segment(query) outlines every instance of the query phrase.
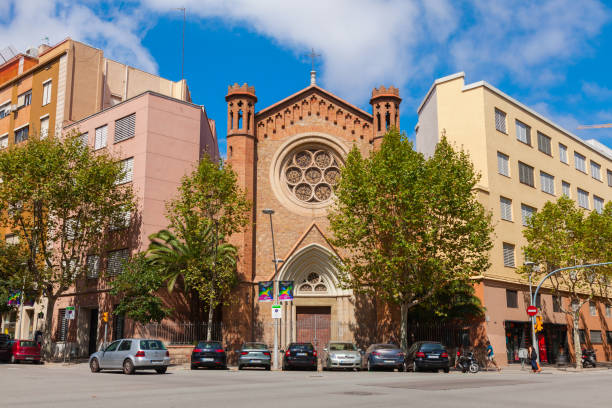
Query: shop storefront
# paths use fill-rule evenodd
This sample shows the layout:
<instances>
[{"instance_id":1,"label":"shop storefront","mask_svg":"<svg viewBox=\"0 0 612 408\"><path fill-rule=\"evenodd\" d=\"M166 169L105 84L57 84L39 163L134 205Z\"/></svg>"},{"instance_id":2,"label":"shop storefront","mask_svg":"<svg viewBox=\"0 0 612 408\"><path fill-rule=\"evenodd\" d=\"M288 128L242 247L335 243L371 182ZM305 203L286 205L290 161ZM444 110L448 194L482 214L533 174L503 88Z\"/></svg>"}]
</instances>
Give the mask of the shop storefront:
<instances>
[{"instance_id":1,"label":"shop storefront","mask_svg":"<svg viewBox=\"0 0 612 408\"><path fill-rule=\"evenodd\" d=\"M557 362L559 355L568 353L567 336L567 326L556 324L543 324L543 331L536 335L540 358L541 362L553 364ZM505 321L506 348L507 358L508 363L520 363L519 350L527 348L531 343L531 326L529 322Z\"/></svg>"}]
</instances>

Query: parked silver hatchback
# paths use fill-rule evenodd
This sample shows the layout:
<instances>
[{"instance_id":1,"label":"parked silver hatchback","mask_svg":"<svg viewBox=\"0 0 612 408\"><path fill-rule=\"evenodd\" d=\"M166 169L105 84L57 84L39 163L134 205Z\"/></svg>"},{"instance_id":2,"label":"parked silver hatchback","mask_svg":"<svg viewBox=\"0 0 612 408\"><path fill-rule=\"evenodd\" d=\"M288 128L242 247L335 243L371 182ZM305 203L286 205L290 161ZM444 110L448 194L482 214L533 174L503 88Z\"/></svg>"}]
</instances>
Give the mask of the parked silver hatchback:
<instances>
[{"instance_id":1,"label":"parked silver hatchback","mask_svg":"<svg viewBox=\"0 0 612 408\"><path fill-rule=\"evenodd\" d=\"M170 358L169 353L162 341L151 339L121 339L113 342L104 349L92 354L89 359L90 368L92 372L98 372L103 369L122 369L125 374L133 374L135 370L150 369L154 369L157 373L161 374L165 373L170 362Z\"/></svg>"},{"instance_id":2,"label":"parked silver hatchback","mask_svg":"<svg viewBox=\"0 0 612 408\"><path fill-rule=\"evenodd\" d=\"M362 360L361 351L353 343L347 342L336 342L332 341L326 345L323 351L322 362L322 366L324 370L331 370L336 368L341 369L347 369L358 370L361 368Z\"/></svg>"}]
</instances>

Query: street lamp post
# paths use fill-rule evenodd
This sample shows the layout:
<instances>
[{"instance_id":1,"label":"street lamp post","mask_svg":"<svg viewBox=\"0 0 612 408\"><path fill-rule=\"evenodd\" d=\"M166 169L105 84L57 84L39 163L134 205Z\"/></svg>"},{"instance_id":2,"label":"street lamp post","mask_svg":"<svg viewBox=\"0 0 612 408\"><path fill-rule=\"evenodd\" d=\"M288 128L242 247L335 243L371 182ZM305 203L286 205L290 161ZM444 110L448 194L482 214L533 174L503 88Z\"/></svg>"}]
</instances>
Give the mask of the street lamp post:
<instances>
[{"instance_id":1,"label":"street lamp post","mask_svg":"<svg viewBox=\"0 0 612 408\"><path fill-rule=\"evenodd\" d=\"M276 256L273 224L272 217L274 213L274 209L263 209L262 212L270 217L270 222L272 245L273 252L274 272L273 283L274 287L274 291L273 295L274 299L274 304L277 305L279 304L278 293L278 260ZM273 365L275 370L278 369L278 319L274 319L274 341L273 354L274 352Z\"/></svg>"},{"instance_id":2,"label":"street lamp post","mask_svg":"<svg viewBox=\"0 0 612 408\"><path fill-rule=\"evenodd\" d=\"M529 282L530 298L531 306L535 306L535 299L532 292L532 277L536 267L535 262L528 261L523 264L526 266L530 266L531 268L529 275ZM538 356L539 361L539 348L536 343L535 322L536 316L530 316L531 325L532 339L532 346Z\"/></svg>"}]
</instances>

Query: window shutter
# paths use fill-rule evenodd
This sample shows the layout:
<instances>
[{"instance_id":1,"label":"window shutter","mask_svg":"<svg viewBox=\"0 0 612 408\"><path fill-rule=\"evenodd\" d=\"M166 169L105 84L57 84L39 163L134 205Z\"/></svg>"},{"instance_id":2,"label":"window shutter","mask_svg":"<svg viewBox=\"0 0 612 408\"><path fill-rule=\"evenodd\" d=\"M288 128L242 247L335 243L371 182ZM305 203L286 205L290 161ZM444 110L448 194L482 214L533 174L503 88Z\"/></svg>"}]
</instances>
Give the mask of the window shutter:
<instances>
[{"instance_id":1,"label":"window shutter","mask_svg":"<svg viewBox=\"0 0 612 408\"><path fill-rule=\"evenodd\" d=\"M120 119L115 122L115 131L114 142L116 143L134 137L135 133L135 113L128 116Z\"/></svg>"},{"instance_id":2,"label":"window shutter","mask_svg":"<svg viewBox=\"0 0 612 408\"><path fill-rule=\"evenodd\" d=\"M515 267L514 252L514 250L515 246L511 244L505 243L503 243L503 256L504 266L509 267Z\"/></svg>"},{"instance_id":3,"label":"window shutter","mask_svg":"<svg viewBox=\"0 0 612 408\"><path fill-rule=\"evenodd\" d=\"M586 157L576 152L575 153L574 155L575 159L575 165L576 169L585 173L586 173Z\"/></svg>"},{"instance_id":4,"label":"window shutter","mask_svg":"<svg viewBox=\"0 0 612 408\"><path fill-rule=\"evenodd\" d=\"M544 172L540 172L541 176L541 187L542 191L554 195L554 176L551 175Z\"/></svg>"},{"instance_id":5,"label":"window shutter","mask_svg":"<svg viewBox=\"0 0 612 408\"><path fill-rule=\"evenodd\" d=\"M503 175L508 176L509 176L509 157L506 155L502 153L498 152L497 154L498 162L498 172Z\"/></svg>"},{"instance_id":6,"label":"window shutter","mask_svg":"<svg viewBox=\"0 0 612 408\"><path fill-rule=\"evenodd\" d=\"M512 221L512 209L511 211L512 204L512 200L509 199L504 197L500 197L500 201L501 217L503 220Z\"/></svg>"},{"instance_id":7,"label":"window shutter","mask_svg":"<svg viewBox=\"0 0 612 408\"><path fill-rule=\"evenodd\" d=\"M533 215L536 211L536 209L530 206L523 204L521 206L521 212L522 222L523 226L527 226L529 220Z\"/></svg>"},{"instance_id":8,"label":"window shutter","mask_svg":"<svg viewBox=\"0 0 612 408\"><path fill-rule=\"evenodd\" d=\"M48 136L49 128L49 118L47 117L48 118L41 119L40 128L40 138L43 139L47 137Z\"/></svg>"},{"instance_id":9,"label":"window shutter","mask_svg":"<svg viewBox=\"0 0 612 408\"><path fill-rule=\"evenodd\" d=\"M107 143L107 125L100 127L95 130L95 139L94 148L95 150L106 147Z\"/></svg>"},{"instance_id":10,"label":"window shutter","mask_svg":"<svg viewBox=\"0 0 612 408\"><path fill-rule=\"evenodd\" d=\"M110 251L108 254L108 259L107 272L108 276L115 276L119 274L123 271L123 264L129 257L129 249L120 249L122 250Z\"/></svg>"},{"instance_id":11,"label":"window shutter","mask_svg":"<svg viewBox=\"0 0 612 408\"><path fill-rule=\"evenodd\" d=\"M56 341L66 341L67 328L67 324L68 322L65 318L65 309L59 309L58 312L58 322L56 336Z\"/></svg>"},{"instance_id":12,"label":"window shutter","mask_svg":"<svg viewBox=\"0 0 612 408\"><path fill-rule=\"evenodd\" d=\"M599 213L602 213L603 211L604 203L604 199L594 195L593 197L594 209L596 211Z\"/></svg>"},{"instance_id":13,"label":"window shutter","mask_svg":"<svg viewBox=\"0 0 612 408\"><path fill-rule=\"evenodd\" d=\"M571 197L570 190L570 184L564 181L562 183L562 194L566 195L568 198Z\"/></svg>"},{"instance_id":14,"label":"window shutter","mask_svg":"<svg viewBox=\"0 0 612 408\"><path fill-rule=\"evenodd\" d=\"M559 147L560 161L566 164L568 163L567 151L567 147L564 145L560 143L559 142Z\"/></svg>"},{"instance_id":15,"label":"window shutter","mask_svg":"<svg viewBox=\"0 0 612 408\"><path fill-rule=\"evenodd\" d=\"M98 278L99 274L99 267L100 257L97 255L89 255L86 260L87 266L86 277L89 279L93 279Z\"/></svg>"},{"instance_id":16,"label":"window shutter","mask_svg":"<svg viewBox=\"0 0 612 408\"><path fill-rule=\"evenodd\" d=\"M506 114L503 112L497 109L495 109L495 121L496 129L504 133L507 133L506 128Z\"/></svg>"},{"instance_id":17,"label":"window shutter","mask_svg":"<svg viewBox=\"0 0 612 408\"><path fill-rule=\"evenodd\" d=\"M587 209L589 209L588 197L589 193L581 189L577 189L578 195L578 203L580 207Z\"/></svg>"},{"instance_id":18,"label":"window shutter","mask_svg":"<svg viewBox=\"0 0 612 408\"><path fill-rule=\"evenodd\" d=\"M121 165L124 172L123 178L119 180L118 180L117 184L121 184L125 183L130 182L133 180L133 157L129 158L121 161Z\"/></svg>"}]
</instances>

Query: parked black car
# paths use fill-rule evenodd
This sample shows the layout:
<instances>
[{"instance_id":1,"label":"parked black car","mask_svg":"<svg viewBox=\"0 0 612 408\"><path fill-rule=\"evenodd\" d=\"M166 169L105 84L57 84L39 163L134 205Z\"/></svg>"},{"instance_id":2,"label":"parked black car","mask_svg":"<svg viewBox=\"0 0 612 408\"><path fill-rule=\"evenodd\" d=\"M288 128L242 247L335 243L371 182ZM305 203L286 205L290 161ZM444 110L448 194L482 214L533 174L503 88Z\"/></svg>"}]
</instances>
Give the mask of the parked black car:
<instances>
[{"instance_id":1,"label":"parked black car","mask_svg":"<svg viewBox=\"0 0 612 408\"><path fill-rule=\"evenodd\" d=\"M0 334L0 361L9 361L9 360L11 356L11 351L12 345L10 336L6 334Z\"/></svg>"},{"instance_id":2,"label":"parked black car","mask_svg":"<svg viewBox=\"0 0 612 408\"><path fill-rule=\"evenodd\" d=\"M317 371L318 365L317 352L311 343L290 343L286 351L285 350L282 365L282 370L287 370L295 368L305 368L313 371Z\"/></svg>"},{"instance_id":3,"label":"parked black car","mask_svg":"<svg viewBox=\"0 0 612 408\"><path fill-rule=\"evenodd\" d=\"M191 356L191 369L193 370L200 367L217 368L227 369L227 362L226 353L220 342L214 341L200 341L193 350Z\"/></svg>"},{"instance_id":4,"label":"parked black car","mask_svg":"<svg viewBox=\"0 0 612 408\"><path fill-rule=\"evenodd\" d=\"M393 344L371 344L366 350L362 361L368 371L372 371L378 369L392 369L390 370L398 369L398 371L405 371L405 353L397 346Z\"/></svg>"},{"instance_id":5,"label":"parked black car","mask_svg":"<svg viewBox=\"0 0 612 408\"><path fill-rule=\"evenodd\" d=\"M406 367L414 372L425 370L431 370L435 371L442 370L446 373L449 373L450 364L447 351L441 343L437 342L429 342L421 341L413 344L409 349L406 356Z\"/></svg>"}]
</instances>

